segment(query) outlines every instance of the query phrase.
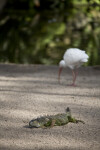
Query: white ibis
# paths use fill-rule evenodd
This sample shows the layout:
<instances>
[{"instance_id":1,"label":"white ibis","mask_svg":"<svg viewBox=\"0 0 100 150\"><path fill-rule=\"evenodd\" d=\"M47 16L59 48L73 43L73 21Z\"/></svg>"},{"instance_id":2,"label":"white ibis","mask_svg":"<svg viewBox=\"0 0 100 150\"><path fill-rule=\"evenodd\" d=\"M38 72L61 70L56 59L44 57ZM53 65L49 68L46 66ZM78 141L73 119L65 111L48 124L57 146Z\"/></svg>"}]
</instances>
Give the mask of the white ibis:
<instances>
[{"instance_id":1,"label":"white ibis","mask_svg":"<svg viewBox=\"0 0 100 150\"><path fill-rule=\"evenodd\" d=\"M81 50L77 48L70 48L66 50L64 56L63 55L63 60L60 61L59 66L59 70L58 79L60 83L60 75L62 71L62 68L68 67L72 70L73 80L72 84L70 85L75 86L75 83L77 75L77 68L81 66L83 63L87 62L89 57L85 52L86 51Z\"/></svg>"}]
</instances>

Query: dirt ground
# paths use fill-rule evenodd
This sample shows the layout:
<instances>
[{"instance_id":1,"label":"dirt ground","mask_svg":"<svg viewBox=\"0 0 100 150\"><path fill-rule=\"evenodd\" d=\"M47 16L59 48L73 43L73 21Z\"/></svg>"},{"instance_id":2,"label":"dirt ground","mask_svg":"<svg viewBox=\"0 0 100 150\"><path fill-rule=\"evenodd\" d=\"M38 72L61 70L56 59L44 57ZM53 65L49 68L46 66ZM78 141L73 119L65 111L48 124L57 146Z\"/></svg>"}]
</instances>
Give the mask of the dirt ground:
<instances>
[{"instance_id":1,"label":"dirt ground","mask_svg":"<svg viewBox=\"0 0 100 150\"><path fill-rule=\"evenodd\" d=\"M79 68L79 74L77 80L77 85L75 88L67 85L71 83L72 79L71 71L68 68L63 70L61 78L61 82L59 85L57 78L58 70L58 66L29 65L0 64L0 150L100 150L100 68L88 67L83 67ZM70 123L66 125L47 129L36 128L32 129L28 128L28 124L30 120L39 116L48 114L50 115L52 114L63 113L67 107L70 107L73 116L84 121L85 124L80 123L76 124Z\"/></svg>"}]
</instances>

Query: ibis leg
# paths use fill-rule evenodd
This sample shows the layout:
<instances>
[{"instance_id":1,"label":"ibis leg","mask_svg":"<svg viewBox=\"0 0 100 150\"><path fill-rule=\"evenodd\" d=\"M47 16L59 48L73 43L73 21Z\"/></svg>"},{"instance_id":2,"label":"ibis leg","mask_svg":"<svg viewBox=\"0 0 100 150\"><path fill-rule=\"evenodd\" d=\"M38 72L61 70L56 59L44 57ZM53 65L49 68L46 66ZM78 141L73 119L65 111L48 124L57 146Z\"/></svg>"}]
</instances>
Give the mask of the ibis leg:
<instances>
[{"instance_id":1,"label":"ibis leg","mask_svg":"<svg viewBox=\"0 0 100 150\"><path fill-rule=\"evenodd\" d=\"M60 84L60 76L63 68L61 67L59 68L58 77L58 81Z\"/></svg>"},{"instance_id":2,"label":"ibis leg","mask_svg":"<svg viewBox=\"0 0 100 150\"><path fill-rule=\"evenodd\" d=\"M76 70L72 70L73 79L73 83L70 85L75 86L75 83L77 75L77 71Z\"/></svg>"}]
</instances>

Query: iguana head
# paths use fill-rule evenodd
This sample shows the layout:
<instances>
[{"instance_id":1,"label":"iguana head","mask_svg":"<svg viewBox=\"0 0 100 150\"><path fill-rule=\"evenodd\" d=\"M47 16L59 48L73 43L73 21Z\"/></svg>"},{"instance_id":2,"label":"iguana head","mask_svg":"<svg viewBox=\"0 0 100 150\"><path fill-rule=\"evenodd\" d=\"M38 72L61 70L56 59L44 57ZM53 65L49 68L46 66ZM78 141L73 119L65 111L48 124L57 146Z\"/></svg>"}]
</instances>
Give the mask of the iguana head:
<instances>
[{"instance_id":1,"label":"iguana head","mask_svg":"<svg viewBox=\"0 0 100 150\"><path fill-rule=\"evenodd\" d=\"M35 128L39 128L43 126L48 123L49 119L44 117L41 118L37 119L39 118L31 120L29 123L29 127L32 128L32 127Z\"/></svg>"},{"instance_id":2,"label":"iguana head","mask_svg":"<svg viewBox=\"0 0 100 150\"><path fill-rule=\"evenodd\" d=\"M29 126L30 128L34 127L39 128L41 126L39 122L36 120L32 120L29 122Z\"/></svg>"}]
</instances>

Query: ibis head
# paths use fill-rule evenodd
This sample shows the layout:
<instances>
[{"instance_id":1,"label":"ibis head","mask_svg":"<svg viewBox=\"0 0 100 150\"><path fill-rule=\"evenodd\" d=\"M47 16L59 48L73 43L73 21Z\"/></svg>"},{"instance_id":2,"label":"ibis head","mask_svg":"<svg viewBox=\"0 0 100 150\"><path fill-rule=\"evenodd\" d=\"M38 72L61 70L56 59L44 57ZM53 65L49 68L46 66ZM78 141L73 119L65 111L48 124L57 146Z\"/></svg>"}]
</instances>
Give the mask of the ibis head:
<instances>
[{"instance_id":1,"label":"ibis head","mask_svg":"<svg viewBox=\"0 0 100 150\"><path fill-rule=\"evenodd\" d=\"M58 79L59 83L60 81L60 76L63 68L65 68L65 62L66 61L62 60L59 62L59 66Z\"/></svg>"}]
</instances>

